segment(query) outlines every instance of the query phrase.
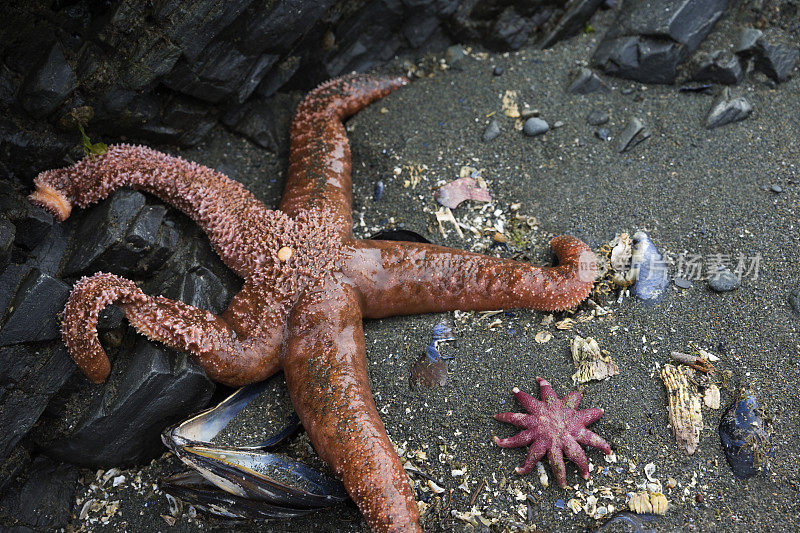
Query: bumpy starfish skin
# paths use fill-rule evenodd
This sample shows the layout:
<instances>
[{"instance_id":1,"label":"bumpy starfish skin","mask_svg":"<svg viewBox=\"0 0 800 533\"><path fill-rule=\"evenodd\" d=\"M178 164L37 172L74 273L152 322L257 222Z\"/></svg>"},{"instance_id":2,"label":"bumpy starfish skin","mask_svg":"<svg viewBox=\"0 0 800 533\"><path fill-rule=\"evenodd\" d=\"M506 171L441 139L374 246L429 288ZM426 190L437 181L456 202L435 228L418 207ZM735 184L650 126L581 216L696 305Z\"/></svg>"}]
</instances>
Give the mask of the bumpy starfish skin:
<instances>
[{"instance_id":1,"label":"bumpy starfish skin","mask_svg":"<svg viewBox=\"0 0 800 533\"><path fill-rule=\"evenodd\" d=\"M103 272L77 282L64 311L63 338L78 366L96 383L109 375L110 363L97 338L96 325L99 312L109 303L117 303L138 331L175 349L187 351L218 382L236 386L261 380L283 368L294 406L319 455L333 467L375 531L420 531L418 512L406 475L378 415L369 385L361 318L461 309L481 310L520 307L553 311L572 307L588 295L594 280L594 257L584 243L565 235L551 240L561 265L543 268L432 245L358 240L352 236L350 153L342 119L408 82L402 78L377 78L355 75L329 81L310 93L298 109L291 128L290 162L285 191L278 210L269 210L238 183L211 169L140 146L112 145L104 155L87 158L69 168L44 172L35 179L37 189L29 198L64 221L74 206L85 207L108 196L115 189L126 186L149 192L182 210L202 227L226 265L244 279L244 286L221 317L166 298L145 295L130 281Z\"/></svg>"},{"instance_id":2,"label":"bumpy starfish skin","mask_svg":"<svg viewBox=\"0 0 800 533\"><path fill-rule=\"evenodd\" d=\"M599 436L585 427L598 420L604 413L603 409L595 408L576 410L582 396L580 392L574 391L559 399L546 379L537 378L540 388L541 401L515 387L512 392L528 414L509 412L493 415L496 420L512 424L525 429L513 437L502 439L495 437L496 445L506 448L529 446L526 458L522 465L516 468L516 472L521 475L529 473L546 453L558 483L562 488L566 487L566 470L564 456L577 465L584 479L589 479L589 467L587 458L580 445L595 447L607 454L612 453L609 444Z\"/></svg>"}]
</instances>

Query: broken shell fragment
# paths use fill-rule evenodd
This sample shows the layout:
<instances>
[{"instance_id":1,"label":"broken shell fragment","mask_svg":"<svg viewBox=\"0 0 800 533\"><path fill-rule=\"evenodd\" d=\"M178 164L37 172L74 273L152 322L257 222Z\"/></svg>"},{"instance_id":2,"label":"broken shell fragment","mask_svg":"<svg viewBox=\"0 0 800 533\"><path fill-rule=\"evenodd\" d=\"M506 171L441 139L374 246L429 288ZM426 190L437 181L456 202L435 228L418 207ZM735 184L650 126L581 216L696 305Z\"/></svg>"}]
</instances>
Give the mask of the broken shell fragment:
<instances>
[{"instance_id":1,"label":"broken shell fragment","mask_svg":"<svg viewBox=\"0 0 800 533\"><path fill-rule=\"evenodd\" d=\"M668 411L674 434L678 444L684 449L688 456L695 452L699 442L699 436L703 425L700 398L695 386L690 383L695 373L692 368L682 365L678 367L671 364L665 364L661 372L661 377L666 387L669 401Z\"/></svg>"},{"instance_id":2,"label":"broken shell fragment","mask_svg":"<svg viewBox=\"0 0 800 533\"><path fill-rule=\"evenodd\" d=\"M492 199L488 189L479 186L478 182L473 177L463 177L450 182L440 187L435 191L434 196L437 202L446 207L453 209L457 208L463 201L472 200L484 202L490 202Z\"/></svg>"},{"instance_id":3,"label":"broken shell fragment","mask_svg":"<svg viewBox=\"0 0 800 533\"><path fill-rule=\"evenodd\" d=\"M450 327L444 323L438 323L433 329L431 340L427 346L425 352L419 356L417 360L412 363L410 370L409 384L412 389L428 388L433 387L440 387L445 385L447 380L447 373L448 369L446 360L453 358L444 356L439 351L439 343L449 341L455 340Z\"/></svg>"},{"instance_id":4,"label":"broken shell fragment","mask_svg":"<svg viewBox=\"0 0 800 533\"><path fill-rule=\"evenodd\" d=\"M576 371L572 378L575 383L585 383L591 380L603 380L619 373L618 367L612 360L610 356L602 353L596 340L591 337L585 339L577 335L572 340L570 345L572 356Z\"/></svg>"},{"instance_id":5,"label":"broken shell fragment","mask_svg":"<svg viewBox=\"0 0 800 533\"><path fill-rule=\"evenodd\" d=\"M712 409L719 409L721 400L720 395L720 390L718 386L714 384L710 384L706 389L704 393L704 404L708 407Z\"/></svg>"}]
</instances>

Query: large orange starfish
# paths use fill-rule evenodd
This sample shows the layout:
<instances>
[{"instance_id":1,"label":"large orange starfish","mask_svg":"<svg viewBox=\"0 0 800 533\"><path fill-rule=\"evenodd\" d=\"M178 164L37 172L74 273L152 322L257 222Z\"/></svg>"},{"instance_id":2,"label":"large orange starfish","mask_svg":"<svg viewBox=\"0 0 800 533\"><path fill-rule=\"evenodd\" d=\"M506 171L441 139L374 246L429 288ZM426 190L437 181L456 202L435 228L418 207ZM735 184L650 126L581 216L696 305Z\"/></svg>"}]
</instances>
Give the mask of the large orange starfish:
<instances>
[{"instance_id":1,"label":"large orange starfish","mask_svg":"<svg viewBox=\"0 0 800 533\"><path fill-rule=\"evenodd\" d=\"M406 475L378 415L368 381L362 320L401 314L522 307L544 310L571 308L588 295L594 280L594 257L585 243L563 235L550 241L561 266L545 268L428 244L357 240L352 236L350 154L342 119L407 83L403 78L377 78L355 75L329 81L310 93L298 109L292 125L290 161L285 192L278 210L270 210L239 184L214 170L140 146L112 145L104 155L89 157L70 167L40 173L30 200L50 210L60 221L67 218L73 206L85 207L106 197L117 187L127 186L149 192L182 210L203 228L226 265L246 281L221 317L174 300L144 295L132 282L105 272L79 280L64 309L63 338L74 360L92 381L99 382L108 376L111 365L97 338L96 325L99 312L109 303L117 303L138 331L173 348L189 352L213 380L233 386L262 380L283 368L294 406L319 455L330 464L375 531L420 531L418 511Z\"/></svg>"}]
</instances>

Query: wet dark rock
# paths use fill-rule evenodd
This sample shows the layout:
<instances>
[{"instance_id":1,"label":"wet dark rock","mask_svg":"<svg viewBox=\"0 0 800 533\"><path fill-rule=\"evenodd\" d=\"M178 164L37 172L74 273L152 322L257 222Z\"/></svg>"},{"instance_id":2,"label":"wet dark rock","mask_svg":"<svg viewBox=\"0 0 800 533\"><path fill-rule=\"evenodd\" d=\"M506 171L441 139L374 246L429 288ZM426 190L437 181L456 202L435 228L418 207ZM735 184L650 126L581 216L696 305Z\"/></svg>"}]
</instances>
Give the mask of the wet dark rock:
<instances>
[{"instance_id":1,"label":"wet dark rock","mask_svg":"<svg viewBox=\"0 0 800 533\"><path fill-rule=\"evenodd\" d=\"M705 126L708 130L746 119L752 113L752 107L748 100L743 97L731 98L727 86L714 103L706 119Z\"/></svg>"},{"instance_id":2,"label":"wet dark rock","mask_svg":"<svg viewBox=\"0 0 800 533\"><path fill-rule=\"evenodd\" d=\"M572 0L567 3L563 14L553 28L536 46L540 48L547 48L561 40L569 38L579 34L584 28L587 22L598 8L603 2L603 0Z\"/></svg>"},{"instance_id":3,"label":"wet dark rock","mask_svg":"<svg viewBox=\"0 0 800 533\"><path fill-rule=\"evenodd\" d=\"M205 266L198 266L176 278L169 279L169 283L161 285L157 291L167 297L181 301L204 310L208 310L215 314L220 314L225 310L238 289L236 285L228 282L227 277L221 277Z\"/></svg>"},{"instance_id":4,"label":"wet dark rock","mask_svg":"<svg viewBox=\"0 0 800 533\"><path fill-rule=\"evenodd\" d=\"M466 52L463 46L458 45L454 45L447 48L445 55L445 59L450 68L457 70L464 70L463 62L469 57Z\"/></svg>"},{"instance_id":5,"label":"wet dark rock","mask_svg":"<svg viewBox=\"0 0 800 533\"><path fill-rule=\"evenodd\" d=\"M48 455L61 460L92 467L124 466L148 460L162 452L160 433L167 426L206 406L215 387L203 371L186 354L171 351L131 331L113 359L110 378L101 385L91 385L81 376L81 387L62 403L63 409L38 427L34 437Z\"/></svg>"},{"instance_id":6,"label":"wet dark rock","mask_svg":"<svg viewBox=\"0 0 800 533\"><path fill-rule=\"evenodd\" d=\"M549 130L549 124L544 120L540 118L536 117L531 117L524 122L523 128L523 132L527 135L531 137L541 135Z\"/></svg>"},{"instance_id":7,"label":"wet dark rock","mask_svg":"<svg viewBox=\"0 0 800 533\"><path fill-rule=\"evenodd\" d=\"M588 94L600 90L607 91L608 88L601 78L590 69L583 67L570 85L568 89L569 92L575 94Z\"/></svg>"},{"instance_id":8,"label":"wet dark rock","mask_svg":"<svg viewBox=\"0 0 800 533\"><path fill-rule=\"evenodd\" d=\"M740 281L738 277L726 267L722 267L710 275L707 281L710 288L716 292L729 292L739 287Z\"/></svg>"},{"instance_id":9,"label":"wet dark rock","mask_svg":"<svg viewBox=\"0 0 800 533\"><path fill-rule=\"evenodd\" d=\"M650 137L650 132L646 130L643 122L638 118L632 118L623 131L619 135L615 143L614 147L617 152L622 153L630 150L640 143Z\"/></svg>"},{"instance_id":10,"label":"wet dark rock","mask_svg":"<svg viewBox=\"0 0 800 533\"><path fill-rule=\"evenodd\" d=\"M67 251L72 234L72 225L68 223L66 224L54 224L52 228L41 242L33 249L30 252L27 262L30 266L37 268L42 272L51 276L58 277L60 271L60 267Z\"/></svg>"},{"instance_id":11,"label":"wet dark rock","mask_svg":"<svg viewBox=\"0 0 800 533\"><path fill-rule=\"evenodd\" d=\"M494 22L490 38L493 44L498 47L504 49L516 50L522 47L526 43L533 28L533 22L519 15L512 5L503 10L500 15Z\"/></svg>"},{"instance_id":12,"label":"wet dark rock","mask_svg":"<svg viewBox=\"0 0 800 533\"><path fill-rule=\"evenodd\" d=\"M0 333L0 346L6 346L19 343L45 341L60 338L58 315L63 309L71 289L66 283L41 272L37 269L31 269L26 276L16 291L8 306L10 310Z\"/></svg>"},{"instance_id":13,"label":"wet dark rock","mask_svg":"<svg viewBox=\"0 0 800 533\"><path fill-rule=\"evenodd\" d=\"M594 136L603 141L608 141L610 137L610 131L608 128L604 127L603 128L599 128L595 131Z\"/></svg>"},{"instance_id":14,"label":"wet dark rock","mask_svg":"<svg viewBox=\"0 0 800 533\"><path fill-rule=\"evenodd\" d=\"M5 459L4 461L0 461L0 495L4 494L8 487L24 469L28 467L31 461L30 453L26 447L18 444Z\"/></svg>"},{"instance_id":15,"label":"wet dark rock","mask_svg":"<svg viewBox=\"0 0 800 533\"><path fill-rule=\"evenodd\" d=\"M56 42L39 65L29 75L23 84L20 100L23 108L35 117L43 117L54 111L71 93L76 87L77 83L75 74L67 61L61 44Z\"/></svg>"},{"instance_id":16,"label":"wet dark rock","mask_svg":"<svg viewBox=\"0 0 800 533\"><path fill-rule=\"evenodd\" d=\"M493 70L493 75L496 76L500 76L502 75L504 71L503 67L499 66L496 66Z\"/></svg>"},{"instance_id":17,"label":"wet dark rock","mask_svg":"<svg viewBox=\"0 0 800 533\"><path fill-rule=\"evenodd\" d=\"M45 457L37 457L22 477L11 486L0 502L0 522L6 531L22 532L33 531L53 531L66 529L70 520L74 505L79 476L79 469L72 465L57 462Z\"/></svg>"},{"instance_id":18,"label":"wet dark rock","mask_svg":"<svg viewBox=\"0 0 800 533\"><path fill-rule=\"evenodd\" d=\"M800 316L800 288L790 291L788 298L789 303L791 308L796 315Z\"/></svg>"},{"instance_id":19,"label":"wet dark rock","mask_svg":"<svg viewBox=\"0 0 800 533\"><path fill-rule=\"evenodd\" d=\"M722 84L733 85L741 82L744 77L744 71L738 57L727 51L719 50L708 55L700 61L698 68L693 74L692 79L696 81L708 81Z\"/></svg>"},{"instance_id":20,"label":"wet dark rock","mask_svg":"<svg viewBox=\"0 0 800 533\"><path fill-rule=\"evenodd\" d=\"M770 458L774 457L774 452L771 441L770 429L763 415L763 411L756 398L751 393L743 392L736 403L730 406L721 419L719 429L721 444L727 460L735 476L744 479L754 476L766 465Z\"/></svg>"},{"instance_id":21,"label":"wet dark rock","mask_svg":"<svg viewBox=\"0 0 800 533\"><path fill-rule=\"evenodd\" d=\"M174 131L167 132L156 129L150 137L154 139L164 139L169 142L174 142L184 145L194 145L201 141L216 123L215 117L211 115L205 106L186 98L173 98L161 112L164 125Z\"/></svg>"},{"instance_id":22,"label":"wet dark rock","mask_svg":"<svg viewBox=\"0 0 800 533\"><path fill-rule=\"evenodd\" d=\"M11 255L11 248L15 238L16 228L7 217L0 215L0 270L9 262Z\"/></svg>"},{"instance_id":23,"label":"wet dark rock","mask_svg":"<svg viewBox=\"0 0 800 533\"><path fill-rule=\"evenodd\" d=\"M145 205L145 196L138 192L126 189L120 189L98 205L86 211L85 217L78 227L74 239L80 244L71 255L65 267L64 275L71 276L86 274L92 274L98 271L112 271L118 274L123 274L131 271L143 256L126 243L126 234Z\"/></svg>"},{"instance_id":24,"label":"wet dark rock","mask_svg":"<svg viewBox=\"0 0 800 533\"><path fill-rule=\"evenodd\" d=\"M602 110L592 110L587 117L587 123L590 125L597 126L602 125L607 123L609 119L609 112Z\"/></svg>"},{"instance_id":25,"label":"wet dark rock","mask_svg":"<svg viewBox=\"0 0 800 533\"><path fill-rule=\"evenodd\" d=\"M291 55L281 61L270 70L256 89L254 93L257 96L266 98L271 96L292 78L299 69L301 65L301 57L296 55Z\"/></svg>"},{"instance_id":26,"label":"wet dark rock","mask_svg":"<svg viewBox=\"0 0 800 533\"><path fill-rule=\"evenodd\" d=\"M62 344L52 342L50 346L39 346L17 345L0 348L0 461L4 461L13 451L18 442L31 430L45 410L50 400L58 391L75 371L75 365Z\"/></svg>"},{"instance_id":27,"label":"wet dark rock","mask_svg":"<svg viewBox=\"0 0 800 533\"><path fill-rule=\"evenodd\" d=\"M755 70L762 72L775 82L784 82L788 77L800 58L800 50L789 42L784 36L773 34L774 39L769 39L759 30L752 28L746 28L741 32L736 52L743 58L753 60Z\"/></svg>"},{"instance_id":28,"label":"wet dark rock","mask_svg":"<svg viewBox=\"0 0 800 533\"><path fill-rule=\"evenodd\" d=\"M648 83L671 83L676 79L678 65L689 57L708 34L727 6L727 0L647 0L639 2L625 2L622 6L617 19L596 50L592 62L607 74Z\"/></svg>"},{"instance_id":29,"label":"wet dark rock","mask_svg":"<svg viewBox=\"0 0 800 533\"><path fill-rule=\"evenodd\" d=\"M53 226L54 222L52 215L44 210L25 201L25 206L21 216L14 219L14 223L17 229L17 235L16 242L25 248L31 250L41 242L49 232Z\"/></svg>"},{"instance_id":30,"label":"wet dark rock","mask_svg":"<svg viewBox=\"0 0 800 533\"><path fill-rule=\"evenodd\" d=\"M269 98L253 98L243 105L223 116L223 123L234 131L243 135L260 146L277 154L283 154L288 152L289 140L289 130L295 102L289 95L277 94Z\"/></svg>"},{"instance_id":31,"label":"wet dark rock","mask_svg":"<svg viewBox=\"0 0 800 533\"><path fill-rule=\"evenodd\" d=\"M500 129L497 120L493 118L483 131L482 138L483 142L489 142L497 138L501 134Z\"/></svg>"}]
</instances>

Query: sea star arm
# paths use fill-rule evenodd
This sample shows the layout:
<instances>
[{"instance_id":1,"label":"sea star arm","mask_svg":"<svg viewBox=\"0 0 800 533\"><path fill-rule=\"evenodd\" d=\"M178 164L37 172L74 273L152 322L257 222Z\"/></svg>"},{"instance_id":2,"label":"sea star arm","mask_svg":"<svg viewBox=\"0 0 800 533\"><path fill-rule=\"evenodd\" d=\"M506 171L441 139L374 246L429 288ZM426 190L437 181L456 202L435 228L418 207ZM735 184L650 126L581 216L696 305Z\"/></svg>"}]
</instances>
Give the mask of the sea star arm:
<instances>
[{"instance_id":1,"label":"sea star arm","mask_svg":"<svg viewBox=\"0 0 800 533\"><path fill-rule=\"evenodd\" d=\"M225 320L208 312L168 298L147 296L131 281L111 274L100 273L81 279L75 286L65 307L62 328L62 337L72 357L87 377L96 383L104 381L110 372L110 362L98 339L96 328L100 311L113 302L123 309L128 319L138 332L153 340L159 341L174 349L190 353L212 380L233 386L251 382L256 375L264 379L279 369L278 351L269 349L269 344L280 345L274 339L254 338L240 338Z\"/></svg>"},{"instance_id":2,"label":"sea star arm","mask_svg":"<svg viewBox=\"0 0 800 533\"><path fill-rule=\"evenodd\" d=\"M427 244L386 241L356 241L351 248L344 269L357 286L362 296L364 317L377 318L401 314L412 314L458 310L490 310L510 308L527 308L539 310L561 310L573 307L589 295L594 282L595 272L595 257L587 245L574 237L560 236L551 240L551 245L559 258L559 267L545 267Z\"/></svg>"},{"instance_id":3,"label":"sea star arm","mask_svg":"<svg viewBox=\"0 0 800 533\"><path fill-rule=\"evenodd\" d=\"M283 367L292 402L316 450L341 478L348 492L360 509L371 528L376 531L420 532L418 511L405 473L376 410L367 375L364 338L357 296L352 288L330 280L324 289L302 296L290 315Z\"/></svg>"},{"instance_id":4,"label":"sea star arm","mask_svg":"<svg viewBox=\"0 0 800 533\"><path fill-rule=\"evenodd\" d=\"M84 208L105 198L118 188L129 187L151 193L181 210L196 222L208 236L215 249L228 267L245 279L252 270L253 243L257 241L258 226L252 221L269 216L270 211L239 183L207 167L145 147L124 145L111 145L104 154L89 156L69 167L42 172L35 179L36 191L29 196L30 201L45 208L61 221L69 217L73 206Z\"/></svg>"},{"instance_id":5,"label":"sea star arm","mask_svg":"<svg viewBox=\"0 0 800 533\"><path fill-rule=\"evenodd\" d=\"M352 195L350 150L342 120L407 83L405 78L379 78L358 74L338 78L324 83L308 94L298 108L291 125L289 165L285 190L279 209L294 217L299 211L313 209L338 221L338 228L343 235L349 236L352 231Z\"/></svg>"}]
</instances>

